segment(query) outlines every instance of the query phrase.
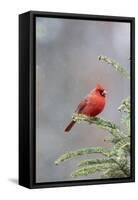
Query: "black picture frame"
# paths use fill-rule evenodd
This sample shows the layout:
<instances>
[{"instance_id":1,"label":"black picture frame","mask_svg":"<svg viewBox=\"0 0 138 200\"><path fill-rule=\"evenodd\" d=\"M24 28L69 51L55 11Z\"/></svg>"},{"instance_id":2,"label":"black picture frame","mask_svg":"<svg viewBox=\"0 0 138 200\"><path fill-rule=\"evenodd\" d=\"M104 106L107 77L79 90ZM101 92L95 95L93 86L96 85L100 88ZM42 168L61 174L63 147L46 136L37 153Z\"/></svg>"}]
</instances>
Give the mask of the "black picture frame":
<instances>
[{"instance_id":1,"label":"black picture frame","mask_svg":"<svg viewBox=\"0 0 138 200\"><path fill-rule=\"evenodd\" d=\"M28 188L41 188L50 187L71 186L86 185L99 184L116 183L135 182L135 18L131 17L125 17L94 15L79 14L65 13L43 12L34 11L30 11L19 15L19 184ZM125 22L129 22L131 25L131 34L130 32L131 40L131 102L131 158L131 176L128 178L90 180L59 181L61 182L36 183L35 178L36 165L35 164L36 160L35 159L36 151L35 146L36 142L35 133L35 124L36 122L35 115L36 117L35 108L36 99L35 101L36 90L35 92L36 85L35 80L36 80L35 63L35 58L36 54L35 49L35 17L38 16L55 18L78 19L89 20L106 21Z\"/></svg>"}]
</instances>

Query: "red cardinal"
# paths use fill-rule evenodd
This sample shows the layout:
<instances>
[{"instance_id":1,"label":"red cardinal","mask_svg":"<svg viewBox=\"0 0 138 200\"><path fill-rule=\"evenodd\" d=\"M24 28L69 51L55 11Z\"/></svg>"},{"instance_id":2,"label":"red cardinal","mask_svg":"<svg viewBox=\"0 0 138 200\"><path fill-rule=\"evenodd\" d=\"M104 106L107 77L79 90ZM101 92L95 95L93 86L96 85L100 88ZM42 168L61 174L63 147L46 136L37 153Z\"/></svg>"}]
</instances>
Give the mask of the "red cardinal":
<instances>
[{"instance_id":1,"label":"red cardinal","mask_svg":"<svg viewBox=\"0 0 138 200\"><path fill-rule=\"evenodd\" d=\"M92 90L80 103L75 111L75 113L82 114L86 115L87 116L93 117L97 115L103 111L105 104L105 97L107 93L105 89L101 86L98 84L97 84L95 89ZM69 124L65 129L65 132L69 132L76 122L72 120Z\"/></svg>"}]
</instances>

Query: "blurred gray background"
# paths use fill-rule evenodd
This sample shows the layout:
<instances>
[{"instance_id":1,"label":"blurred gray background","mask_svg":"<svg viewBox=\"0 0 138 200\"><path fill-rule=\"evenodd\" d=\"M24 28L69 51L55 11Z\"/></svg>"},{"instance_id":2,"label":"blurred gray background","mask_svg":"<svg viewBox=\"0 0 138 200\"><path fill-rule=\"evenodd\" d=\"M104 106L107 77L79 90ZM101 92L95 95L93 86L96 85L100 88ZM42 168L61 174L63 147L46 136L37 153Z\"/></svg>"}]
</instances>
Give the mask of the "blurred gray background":
<instances>
[{"instance_id":1,"label":"blurred gray background","mask_svg":"<svg viewBox=\"0 0 138 200\"><path fill-rule=\"evenodd\" d=\"M87 157L83 157L68 161L58 166L55 166L54 161L62 154L68 151L75 150L84 147L94 146L111 147L110 143L103 141L108 134L108 133L97 128L93 125L89 125L86 123L76 124L69 134L64 134L64 129L70 121L73 112L83 97L87 95L91 89L95 88L96 83L101 84L108 92L106 105L104 110L99 116L115 122L120 126L120 114L117 109L121 101L124 97L128 96L130 92L129 81L123 77L110 66L106 64L101 64L98 60L98 55L106 55L116 60L129 70L130 66L129 62L130 52L130 23L108 22L92 21L46 18L36 17L36 22L36 78L36 182L45 182L71 180L70 173L75 169L78 161ZM88 177L78 178L76 179L100 178L99 173ZM96 158L100 155L87 156L89 158Z\"/></svg>"}]
</instances>

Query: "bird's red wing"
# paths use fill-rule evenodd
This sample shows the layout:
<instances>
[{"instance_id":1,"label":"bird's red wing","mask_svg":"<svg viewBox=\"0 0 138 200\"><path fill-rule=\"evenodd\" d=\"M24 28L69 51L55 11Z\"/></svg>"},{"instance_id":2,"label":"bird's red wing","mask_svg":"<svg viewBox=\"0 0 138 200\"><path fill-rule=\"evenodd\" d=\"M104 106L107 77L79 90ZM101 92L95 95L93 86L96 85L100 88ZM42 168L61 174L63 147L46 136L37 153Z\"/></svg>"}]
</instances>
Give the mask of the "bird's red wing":
<instances>
[{"instance_id":1,"label":"bird's red wing","mask_svg":"<svg viewBox=\"0 0 138 200\"><path fill-rule=\"evenodd\" d=\"M80 113L81 113L82 109L83 110L87 103L87 99L83 99L80 103L75 111L75 112Z\"/></svg>"}]
</instances>

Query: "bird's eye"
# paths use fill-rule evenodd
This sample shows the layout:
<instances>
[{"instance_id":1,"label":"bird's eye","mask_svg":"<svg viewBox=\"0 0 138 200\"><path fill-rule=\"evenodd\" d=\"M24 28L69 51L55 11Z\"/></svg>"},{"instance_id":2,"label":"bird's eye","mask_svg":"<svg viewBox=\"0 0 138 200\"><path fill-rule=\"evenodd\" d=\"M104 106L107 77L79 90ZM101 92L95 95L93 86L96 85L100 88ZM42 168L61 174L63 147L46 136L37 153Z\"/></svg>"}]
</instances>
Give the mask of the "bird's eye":
<instances>
[{"instance_id":1,"label":"bird's eye","mask_svg":"<svg viewBox=\"0 0 138 200\"><path fill-rule=\"evenodd\" d=\"M101 96L105 97L107 93L107 91L105 90L101 90L103 91L100 91Z\"/></svg>"},{"instance_id":2,"label":"bird's eye","mask_svg":"<svg viewBox=\"0 0 138 200\"><path fill-rule=\"evenodd\" d=\"M104 90L100 90L100 91L101 96L105 96L103 94Z\"/></svg>"}]
</instances>

